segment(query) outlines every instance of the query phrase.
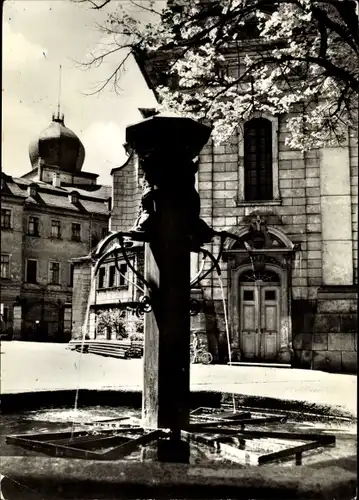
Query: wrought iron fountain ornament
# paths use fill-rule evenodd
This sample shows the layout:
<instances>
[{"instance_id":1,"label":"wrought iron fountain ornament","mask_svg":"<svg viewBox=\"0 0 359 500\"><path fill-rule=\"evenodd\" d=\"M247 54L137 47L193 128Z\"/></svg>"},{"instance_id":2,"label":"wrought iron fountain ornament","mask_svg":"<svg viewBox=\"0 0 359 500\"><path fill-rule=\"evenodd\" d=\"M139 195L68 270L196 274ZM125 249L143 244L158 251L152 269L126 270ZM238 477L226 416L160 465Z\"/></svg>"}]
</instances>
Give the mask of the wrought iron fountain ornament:
<instances>
[{"instance_id":1,"label":"wrought iron fountain ornament","mask_svg":"<svg viewBox=\"0 0 359 500\"><path fill-rule=\"evenodd\" d=\"M144 285L151 291L151 284L147 282L143 275L133 266L126 251L133 246L133 242L150 242L157 237L156 233L158 213L156 206L159 190L169 187L162 183L164 178L162 169L167 167L163 162L163 157L158 157L150 151L139 160L144 173L144 177L142 182L143 190L138 217L132 229L127 232L113 232L102 241L92 256L95 266L95 276L104 261L112 255L115 259L115 264L119 272L118 256L121 254L128 266ZM191 280L190 285L192 289L215 270L221 276L221 270L219 264L223 252L226 239L229 238L240 241L236 235L227 231L214 231L200 216L200 198L195 186L195 175L198 170L198 162L188 158L187 165L183 165L183 160L180 166L187 174L180 184L176 181L174 193L187 201L182 215L189 218L189 232L190 248L191 252L202 254L204 259L208 257L212 263L211 267L204 272L202 268L196 276ZM146 295L140 298L135 313L140 316L151 311L150 297ZM217 236L220 240L219 250L216 257L207 249L202 246L211 242ZM190 315L197 315L201 309L199 302L194 299L190 299ZM103 249L109 246L112 241L112 247L103 254ZM247 243L246 248L249 253L253 250ZM125 148L130 151L129 145Z\"/></svg>"},{"instance_id":2,"label":"wrought iron fountain ornament","mask_svg":"<svg viewBox=\"0 0 359 500\"><path fill-rule=\"evenodd\" d=\"M115 258L116 269L120 272L118 256L122 255L129 268L146 287L151 292L151 284L147 282L145 278L132 264L128 256L127 250L132 247L133 242L150 242L155 235L156 229L156 196L159 186L151 180L151 175L146 176L146 169L143 184L143 192L138 217L132 229L127 232L118 231L110 233L101 243L92 256L95 266L95 276L104 261L111 256ZM221 269L219 264L227 239L232 239L236 241L242 241L238 236L227 231L214 231L200 216L200 199L195 187L194 176L198 168L197 164L191 161L191 167L193 174L188 200L189 208L193 216L189 238L191 242L191 252L202 254L203 260L209 258L211 262L211 267L203 272L203 266L196 276L190 282L191 288L195 288L199 283L215 270L221 276ZM252 256L255 248L260 248L265 244L268 233L263 226L263 222L257 218L250 227L253 233L254 249L248 242L244 240L244 246L249 256ZM144 295L139 298L135 312L138 317L152 311L151 300L148 295ZM218 253L216 257L207 249L202 246L212 241L217 236L220 240ZM194 316L201 311L201 306L198 300L190 299L189 313ZM112 241L111 249L102 254L103 248L107 248Z\"/></svg>"}]
</instances>

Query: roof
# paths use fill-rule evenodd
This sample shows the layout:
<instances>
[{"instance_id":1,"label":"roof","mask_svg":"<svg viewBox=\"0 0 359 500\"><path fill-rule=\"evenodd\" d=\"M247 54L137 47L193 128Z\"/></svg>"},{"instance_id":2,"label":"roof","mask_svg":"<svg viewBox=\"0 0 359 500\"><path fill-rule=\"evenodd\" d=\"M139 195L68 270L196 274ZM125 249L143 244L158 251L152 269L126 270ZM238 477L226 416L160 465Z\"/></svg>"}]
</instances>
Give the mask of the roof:
<instances>
[{"instance_id":1,"label":"roof","mask_svg":"<svg viewBox=\"0 0 359 500\"><path fill-rule=\"evenodd\" d=\"M91 213L105 215L109 215L110 211L109 206L107 202L111 196L111 187L103 185L90 186L90 190L77 188L73 186L59 187L54 186L41 181L35 181L22 178L17 178L2 174L3 182L2 192L3 196L14 196L22 198L25 204L29 204L52 208L56 208L69 210L81 213ZM75 204L69 200L69 194L75 191L79 194L79 202ZM28 189L30 185L37 185L37 196L29 196Z\"/></svg>"},{"instance_id":2,"label":"roof","mask_svg":"<svg viewBox=\"0 0 359 500\"><path fill-rule=\"evenodd\" d=\"M133 51L133 55L140 71L141 71L142 75L144 78L149 89L152 91L157 102L159 101L159 96L153 78L153 74L150 70L147 56L143 50L138 49Z\"/></svg>"},{"instance_id":3,"label":"roof","mask_svg":"<svg viewBox=\"0 0 359 500\"><path fill-rule=\"evenodd\" d=\"M122 169L129 164L129 163L133 158L133 152L132 150L129 154L128 158L125 161L123 165L116 167L112 168L111 172L110 173L112 177L113 173L118 171Z\"/></svg>"},{"instance_id":4,"label":"roof","mask_svg":"<svg viewBox=\"0 0 359 500\"><path fill-rule=\"evenodd\" d=\"M80 172L84 162L85 152L83 144L74 132L65 126L63 116L53 116L52 121L46 129L41 132L37 138L30 143L29 148L29 154L31 163L33 168L41 158L47 164L59 166L62 170L73 173Z\"/></svg>"}]
</instances>

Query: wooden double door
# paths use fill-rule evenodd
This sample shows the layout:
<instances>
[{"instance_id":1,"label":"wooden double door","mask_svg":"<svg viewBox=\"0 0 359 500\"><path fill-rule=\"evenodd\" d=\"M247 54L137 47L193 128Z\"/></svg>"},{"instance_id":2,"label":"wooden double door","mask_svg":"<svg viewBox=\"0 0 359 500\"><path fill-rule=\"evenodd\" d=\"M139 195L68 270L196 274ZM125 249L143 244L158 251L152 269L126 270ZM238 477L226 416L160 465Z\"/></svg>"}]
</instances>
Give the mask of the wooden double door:
<instances>
[{"instance_id":1,"label":"wooden double door","mask_svg":"<svg viewBox=\"0 0 359 500\"><path fill-rule=\"evenodd\" d=\"M240 283L240 344L243 360L274 362L278 353L280 346L280 284L257 281L256 282L244 283Z\"/></svg>"}]
</instances>

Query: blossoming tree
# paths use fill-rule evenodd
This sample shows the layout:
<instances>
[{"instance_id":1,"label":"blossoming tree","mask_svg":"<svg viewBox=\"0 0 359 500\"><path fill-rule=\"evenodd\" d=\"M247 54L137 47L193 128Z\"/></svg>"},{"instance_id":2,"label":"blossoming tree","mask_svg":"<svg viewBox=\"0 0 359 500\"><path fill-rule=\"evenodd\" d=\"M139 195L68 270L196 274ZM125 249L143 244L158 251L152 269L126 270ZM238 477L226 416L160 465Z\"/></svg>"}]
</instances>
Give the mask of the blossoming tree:
<instances>
[{"instance_id":1,"label":"blossoming tree","mask_svg":"<svg viewBox=\"0 0 359 500\"><path fill-rule=\"evenodd\" d=\"M215 142L219 143L227 139L241 120L247 120L255 111L288 116L286 145L303 150L344 142L349 127L355 127L357 123L357 104L359 84L359 57L358 3L351 0L276 0L180 0L156 1L126 0L122 2L111 0L74 0L89 4L96 9L106 8L108 12L103 31L112 38L112 43L99 54L92 54L86 65L100 64L108 56L119 53L118 65L103 86L113 83L117 87L119 77L127 59L133 54L148 74L161 106L165 109L211 122L214 128L213 135Z\"/></svg>"}]
</instances>

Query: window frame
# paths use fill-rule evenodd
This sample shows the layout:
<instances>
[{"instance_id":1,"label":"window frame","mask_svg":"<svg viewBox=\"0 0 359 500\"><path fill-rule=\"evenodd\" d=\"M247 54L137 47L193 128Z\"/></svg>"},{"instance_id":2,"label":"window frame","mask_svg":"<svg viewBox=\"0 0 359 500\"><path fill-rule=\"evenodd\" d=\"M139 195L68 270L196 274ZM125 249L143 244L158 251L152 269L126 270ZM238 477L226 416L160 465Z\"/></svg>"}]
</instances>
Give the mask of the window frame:
<instances>
[{"instance_id":1,"label":"window frame","mask_svg":"<svg viewBox=\"0 0 359 500\"><path fill-rule=\"evenodd\" d=\"M35 184L31 184L28 188L28 196L35 198L38 192L38 186Z\"/></svg>"},{"instance_id":2,"label":"window frame","mask_svg":"<svg viewBox=\"0 0 359 500\"><path fill-rule=\"evenodd\" d=\"M71 225L71 239L72 241L81 242L82 240L82 227L81 223L76 222L72 222ZM74 226L76 226L74 225L79 226L79 238L75 237Z\"/></svg>"},{"instance_id":3,"label":"window frame","mask_svg":"<svg viewBox=\"0 0 359 500\"><path fill-rule=\"evenodd\" d=\"M1 207L1 229L12 229L12 216L13 212L11 208L3 207ZM3 212L6 212L4 211L9 212L9 225L3 225Z\"/></svg>"},{"instance_id":4,"label":"window frame","mask_svg":"<svg viewBox=\"0 0 359 500\"><path fill-rule=\"evenodd\" d=\"M237 206L246 205L258 205L265 204L269 205L273 204L275 205L281 203L279 187L279 122L278 117L262 112L253 113L246 122L241 122L240 124L238 138L238 152L239 158L238 171L239 175L237 195ZM266 119L271 122L272 134L272 200L253 200L247 201L245 198L245 181L244 158L244 124L249 121L258 118Z\"/></svg>"},{"instance_id":5,"label":"window frame","mask_svg":"<svg viewBox=\"0 0 359 500\"><path fill-rule=\"evenodd\" d=\"M106 266L103 266L99 268L98 275L97 289L102 289L106 288L106 277L107 273L106 270ZM100 280L103 280L101 284L103 285L101 287L100 285ZM102 277L102 273L103 271L103 275Z\"/></svg>"},{"instance_id":6,"label":"window frame","mask_svg":"<svg viewBox=\"0 0 359 500\"><path fill-rule=\"evenodd\" d=\"M8 257L7 268L7 274L6 276L2 276L3 263L4 262L0 261L0 278L3 279L7 279L7 280L11 279L11 254L10 254L3 252L5 253L1 253L1 259L4 257Z\"/></svg>"},{"instance_id":7,"label":"window frame","mask_svg":"<svg viewBox=\"0 0 359 500\"><path fill-rule=\"evenodd\" d=\"M272 125L270 121L264 118L256 118L245 122L243 135L244 149L244 169L245 181L244 192L245 200L249 202L266 201L273 201L273 183L272 166L273 162L272 155Z\"/></svg>"},{"instance_id":8,"label":"window frame","mask_svg":"<svg viewBox=\"0 0 359 500\"><path fill-rule=\"evenodd\" d=\"M128 265L125 263L120 263L119 266L120 272L119 277L118 286L122 288L128 288L128 282L126 278L124 276L128 277L127 276L128 270ZM125 272L123 272L123 270L125 267Z\"/></svg>"},{"instance_id":9,"label":"window frame","mask_svg":"<svg viewBox=\"0 0 359 500\"><path fill-rule=\"evenodd\" d=\"M51 238L56 239L61 239L61 221L59 220L51 219ZM53 234L53 228L54 228L57 227L58 229L58 234L56 235ZM54 225L54 223L58 223L58 226Z\"/></svg>"},{"instance_id":10,"label":"window frame","mask_svg":"<svg viewBox=\"0 0 359 500\"><path fill-rule=\"evenodd\" d=\"M61 283L61 278L60 271L61 267L60 262L54 260L50 260L49 263L48 282L51 285L60 285ZM58 279L57 281L53 281L53 277L52 272L53 274L52 265L57 264L58 266L57 272L58 274Z\"/></svg>"},{"instance_id":11,"label":"window frame","mask_svg":"<svg viewBox=\"0 0 359 500\"><path fill-rule=\"evenodd\" d=\"M33 236L38 237L40 234L39 228L40 226L40 221L39 217L33 215L29 215L28 218L28 222L27 233L29 236ZM31 219L33 219L37 220L37 224L34 225L34 231L35 232L31 232L30 229L30 224L32 223ZM37 230L36 232L35 230L36 228Z\"/></svg>"},{"instance_id":12,"label":"window frame","mask_svg":"<svg viewBox=\"0 0 359 500\"><path fill-rule=\"evenodd\" d=\"M38 282L38 261L37 259L27 258L26 261L26 269L25 282L28 283L33 284L37 284ZM28 278L28 265L30 261L32 262L36 262L36 266L35 281L29 281Z\"/></svg>"},{"instance_id":13,"label":"window frame","mask_svg":"<svg viewBox=\"0 0 359 500\"><path fill-rule=\"evenodd\" d=\"M116 267L115 265L111 265L109 266L108 281L108 288L115 288L117 285L117 274ZM111 270L113 270L113 277L111 274ZM112 284L111 282L112 280Z\"/></svg>"}]
</instances>

